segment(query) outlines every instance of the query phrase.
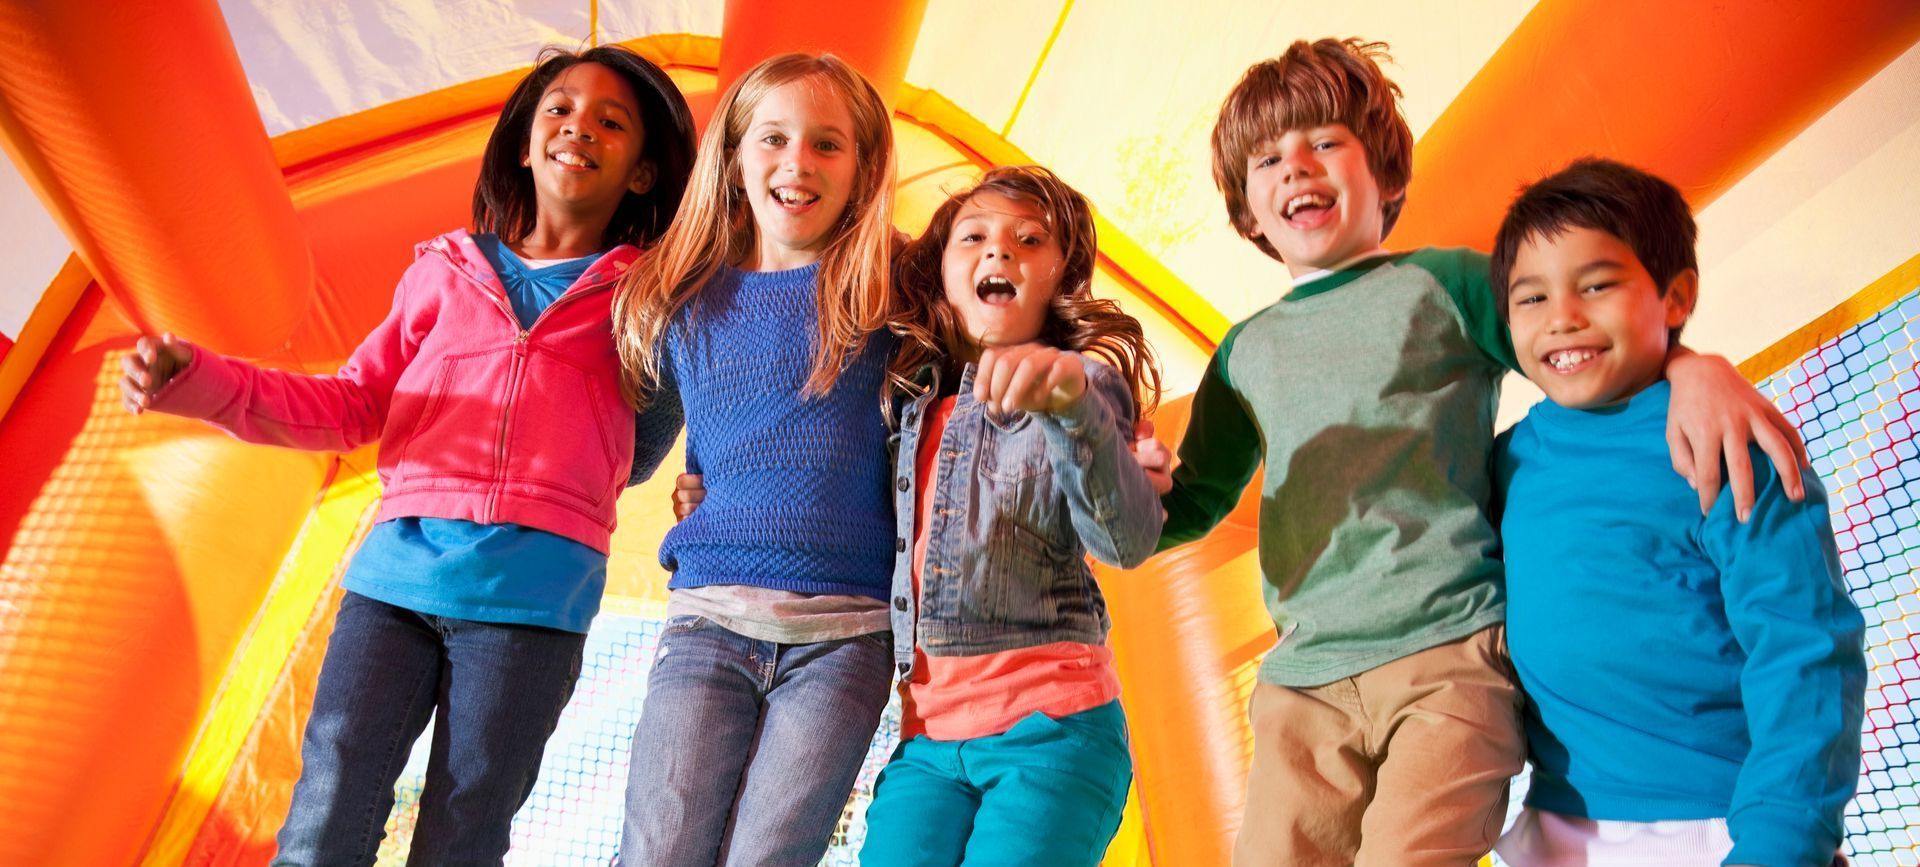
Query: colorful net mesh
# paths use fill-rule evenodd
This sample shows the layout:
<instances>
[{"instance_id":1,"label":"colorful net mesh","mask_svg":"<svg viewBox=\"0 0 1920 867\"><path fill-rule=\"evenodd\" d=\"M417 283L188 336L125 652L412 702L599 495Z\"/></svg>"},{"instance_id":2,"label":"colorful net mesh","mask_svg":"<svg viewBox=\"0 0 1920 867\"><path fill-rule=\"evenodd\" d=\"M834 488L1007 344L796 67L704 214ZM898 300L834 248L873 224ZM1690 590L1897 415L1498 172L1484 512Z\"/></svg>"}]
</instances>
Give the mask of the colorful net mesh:
<instances>
[{"instance_id":1,"label":"colorful net mesh","mask_svg":"<svg viewBox=\"0 0 1920 867\"><path fill-rule=\"evenodd\" d=\"M1920 678L1915 632L1920 629L1920 507L1920 467L1913 430L1920 411L1920 291L1913 291L1870 318L1832 338L1759 384L1804 435L1815 468L1826 483L1847 586L1866 617L1869 670L1860 793L1847 811L1845 852L1861 867L1920 864L1920 796L1913 779L1920 762L1920 737L1910 696ZM510 865L609 864L617 854L630 740L639 713L661 621L604 612L592 627L579 686L548 746L540 781L514 823ZM853 867L864 836L863 814L877 773L897 742L899 711L896 699L876 736L824 865ZM381 865L403 864L425 768L427 739L423 738L397 788L397 800L379 856Z\"/></svg>"},{"instance_id":2,"label":"colorful net mesh","mask_svg":"<svg viewBox=\"0 0 1920 867\"><path fill-rule=\"evenodd\" d=\"M1920 415L1920 362L1920 290L1915 290L1813 350L1759 385L1800 429L1817 472L1826 483L1835 534L1848 589L1865 616L1868 678L1860 792L1847 811L1845 851L1857 865L1912 865L1920 862L1920 800L1913 777L1920 766L1920 743L1911 696L1920 680L1915 634L1920 628L1920 594L1915 588L1920 572L1920 467L1913 430Z\"/></svg>"}]
</instances>

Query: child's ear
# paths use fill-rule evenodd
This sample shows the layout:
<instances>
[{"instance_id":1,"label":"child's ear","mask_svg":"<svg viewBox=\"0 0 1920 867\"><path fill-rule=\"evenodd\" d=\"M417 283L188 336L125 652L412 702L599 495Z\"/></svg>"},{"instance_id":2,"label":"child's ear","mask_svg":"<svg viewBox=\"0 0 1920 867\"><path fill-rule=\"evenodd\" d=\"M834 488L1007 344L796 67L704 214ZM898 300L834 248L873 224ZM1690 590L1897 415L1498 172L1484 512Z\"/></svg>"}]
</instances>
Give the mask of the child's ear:
<instances>
[{"instance_id":1,"label":"child's ear","mask_svg":"<svg viewBox=\"0 0 1920 867\"><path fill-rule=\"evenodd\" d=\"M1697 299L1698 285L1698 275L1695 269L1685 269L1674 276L1667 285L1664 301L1666 326L1671 330L1679 328L1685 324L1693 311Z\"/></svg>"},{"instance_id":2,"label":"child's ear","mask_svg":"<svg viewBox=\"0 0 1920 867\"><path fill-rule=\"evenodd\" d=\"M1406 187L1391 190L1381 189L1381 202L1383 210L1388 207L1398 204L1404 212L1404 203L1406 196Z\"/></svg>"},{"instance_id":3,"label":"child's ear","mask_svg":"<svg viewBox=\"0 0 1920 867\"><path fill-rule=\"evenodd\" d=\"M637 195L643 195L651 189L656 179L656 171L654 163L649 160L642 160L636 165L633 177L628 186L629 191Z\"/></svg>"}]
</instances>

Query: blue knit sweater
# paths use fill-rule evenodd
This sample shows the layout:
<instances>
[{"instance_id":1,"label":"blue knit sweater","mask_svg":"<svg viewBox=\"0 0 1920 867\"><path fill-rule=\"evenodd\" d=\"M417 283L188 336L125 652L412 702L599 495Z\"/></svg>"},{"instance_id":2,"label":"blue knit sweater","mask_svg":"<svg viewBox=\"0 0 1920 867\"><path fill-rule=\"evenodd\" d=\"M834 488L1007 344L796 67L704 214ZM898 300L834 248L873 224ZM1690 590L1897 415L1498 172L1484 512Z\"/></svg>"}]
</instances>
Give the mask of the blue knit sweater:
<instances>
[{"instance_id":1,"label":"blue knit sweater","mask_svg":"<svg viewBox=\"0 0 1920 867\"><path fill-rule=\"evenodd\" d=\"M800 592L887 598L895 548L886 430L880 409L881 388L893 342L885 333L873 335L827 395L806 399L800 396L811 369L817 319L816 265L788 271L753 273L723 267L674 324L666 338L666 380L659 401L677 401L687 421L687 472L703 473L707 494L698 511L667 533L659 554L662 565L674 572L669 588L740 584Z\"/></svg>"}]
</instances>

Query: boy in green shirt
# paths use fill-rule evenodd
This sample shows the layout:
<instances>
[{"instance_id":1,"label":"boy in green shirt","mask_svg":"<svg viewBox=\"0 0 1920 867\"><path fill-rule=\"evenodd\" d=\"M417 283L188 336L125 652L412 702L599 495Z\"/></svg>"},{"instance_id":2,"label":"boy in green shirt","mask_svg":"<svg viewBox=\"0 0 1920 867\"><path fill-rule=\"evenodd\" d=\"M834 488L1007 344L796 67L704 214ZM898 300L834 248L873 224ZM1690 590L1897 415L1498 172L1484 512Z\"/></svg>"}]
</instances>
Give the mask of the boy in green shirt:
<instances>
[{"instance_id":1,"label":"boy in green shirt","mask_svg":"<svg viewBox=\"0 0 1920 867\"><path fill-rule=\"evenodd\" d=\"M1389 254L1381 245L1400 211L1411 172L1412 136L1397 106L1398 89L1376 66L1384 44L1331 39L1296 43L1280 57L1253 65L1226 100L1213 135L1214 173L1236 230L1290 270L1294 287L1282 300L1235 326L1223 339L1198 387L1167 507L1162 549L1202 537L1231 510L1256 469L1264 469L1259 549L1264 596L1280 640L1262 664L1251 704L1254 746L1246 811L1235 854L1236 864L1472 865L1492 847L1505 815L1508 782L1525 760L1519 696L1506 655L1498 536L1487 518L1494 415L1500 379L1517 364L1489 288L1486 258L1472 251L1431 249ZM1694 357L1673 365L1675 415L1764 418L1753 433L1786 467L1794 464L1791 427L1723 360ZM1728 452L1730 474L1745 473L1747 431L1735 423L1739 462ZM1697 480L1711 493L1719 487L1717 458L1706 460ZM1751 502L1750 479L1736 479L1736 497ZM1687 466L1692 453L1676 442L1676 466ZM1718 429L1690 438L1720 446Z\"/></svg>"}]
</instances>

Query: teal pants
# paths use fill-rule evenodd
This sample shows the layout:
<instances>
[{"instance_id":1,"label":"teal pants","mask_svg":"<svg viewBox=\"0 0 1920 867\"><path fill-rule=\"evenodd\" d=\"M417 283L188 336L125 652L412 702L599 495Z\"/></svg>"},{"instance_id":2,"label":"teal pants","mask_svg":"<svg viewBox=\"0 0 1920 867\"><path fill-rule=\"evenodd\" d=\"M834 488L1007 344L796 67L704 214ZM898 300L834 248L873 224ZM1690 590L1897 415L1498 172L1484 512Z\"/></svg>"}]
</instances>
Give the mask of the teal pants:
<instances>
[{"instance_id":1,"label":"teal pants","mask_svg":"<svg viewBox=\"0 0 1920 867\"><path fill-rule=\"evenodd\" d=\"M1058 867L1097 866L1118 827L1132 773L1124 715L1116 701L1057 720L1035 712L1002 734L960 741L934 741L923 735L902 743L880 774L867 816L867 836L859 858L863 867L931 867L1043 865Z\"/></svg>"}]
</instances>

